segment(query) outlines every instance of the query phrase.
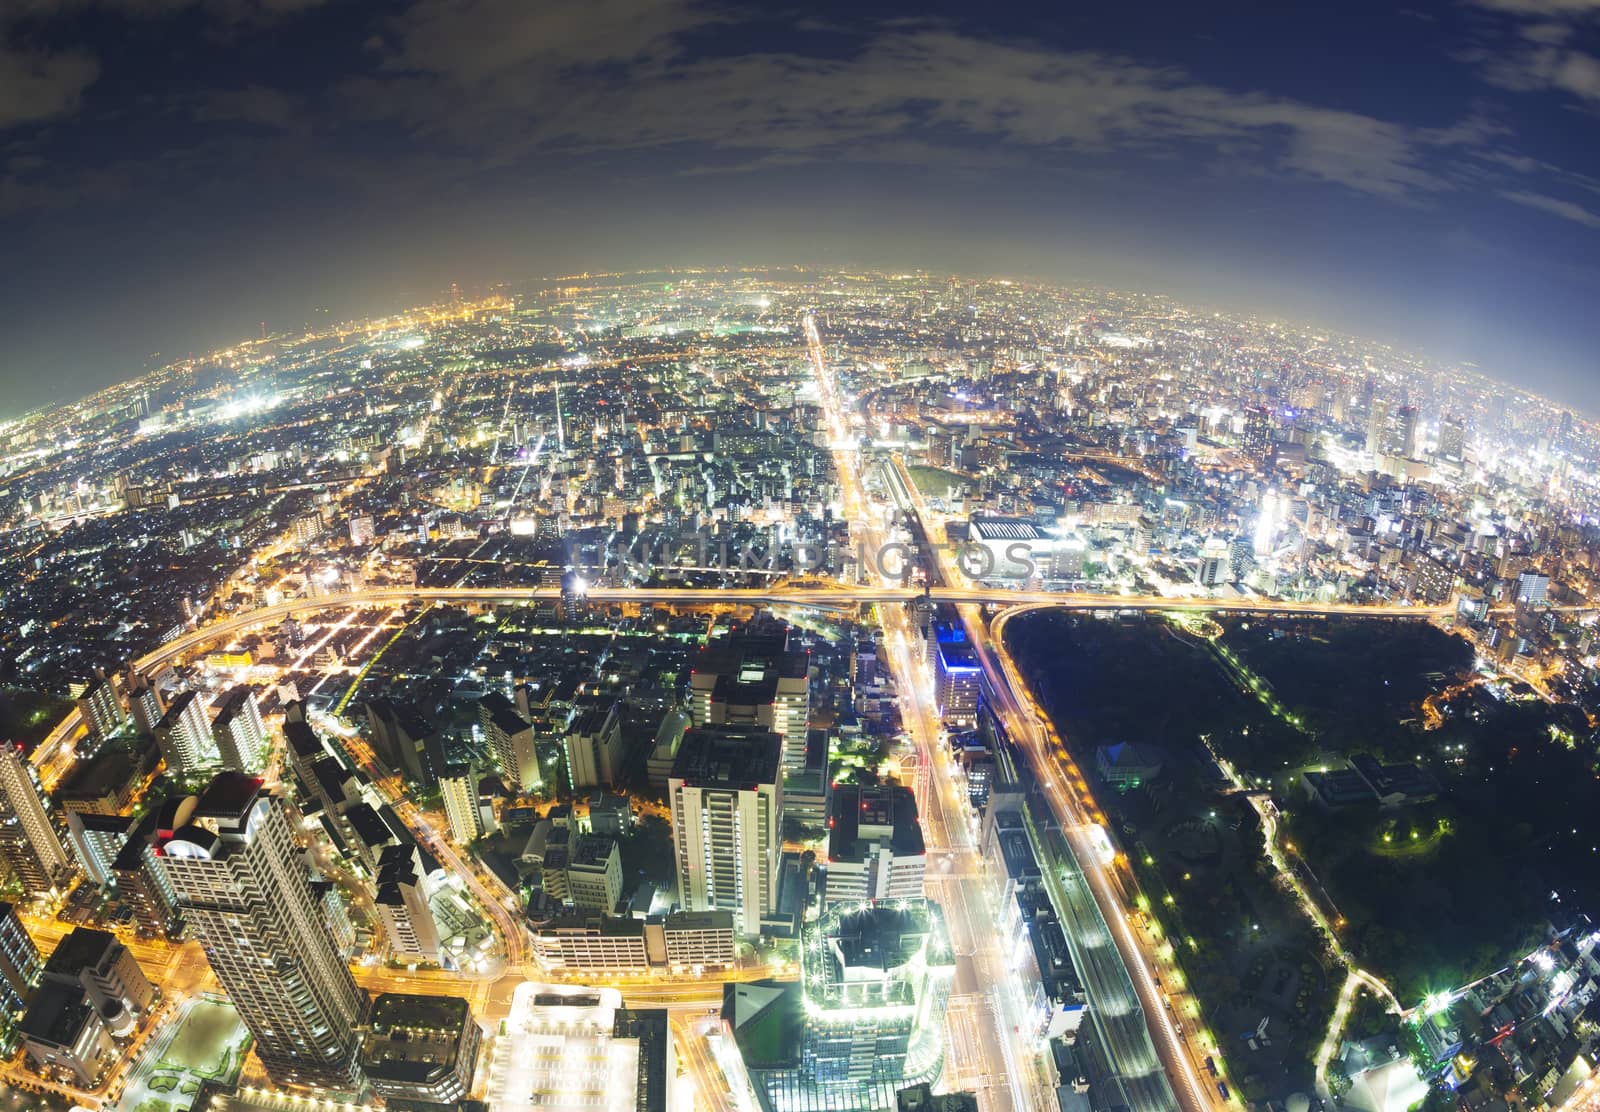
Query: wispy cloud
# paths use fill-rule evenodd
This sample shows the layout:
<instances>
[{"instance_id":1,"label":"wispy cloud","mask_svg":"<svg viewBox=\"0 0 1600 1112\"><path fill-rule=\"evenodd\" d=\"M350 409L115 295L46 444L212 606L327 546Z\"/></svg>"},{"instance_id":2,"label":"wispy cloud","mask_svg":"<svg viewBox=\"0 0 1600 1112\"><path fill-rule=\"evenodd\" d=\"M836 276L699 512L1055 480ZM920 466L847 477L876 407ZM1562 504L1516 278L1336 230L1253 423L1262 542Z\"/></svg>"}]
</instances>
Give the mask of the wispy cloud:
<instances>
[{"instance_id":1,"label":"wispy cloud","mask_svg":"<svg viewBox=\"0 0 1600 1112\"><path fill-rule=\"evenodd\" d=\"M708 57L686 49L686 40L727 16L686 1L523 5L513 0L468 0L467 11L441 0L420 0L383 36L384 72L348 83L345 92L361 111L481 150L487 162L498 164L539 153L686 145L743 153L733 165L771 158L879 160L888 152L925 151L932 157L1030 151L1044 161L1102 155L1188 155L1253 174L1265 169L1397 200L1409 200L1455 187L1436 155L1483 142L1496 129L1471 117L1442 128L1421 128L1252 90L1233 90L1195 80L1184 70L1097 51L1061 51L1029 43L990 41L927 21L878 26L829 54L766 50Z\"/></svg>"},{"instance_id":2,"label":"wispy cloud","mask_svg":"<svg viewBox=\"0 0 1600 1112\"><path fill-rule=\"evenodd\" d=\"M1517 204L1544 212L1581 225L1587 228L1600 230L1600 215L1576 203L1540 194L1522 191L1508 190L1500 193L1503 198Z\"/></svg>"}]
</instances>

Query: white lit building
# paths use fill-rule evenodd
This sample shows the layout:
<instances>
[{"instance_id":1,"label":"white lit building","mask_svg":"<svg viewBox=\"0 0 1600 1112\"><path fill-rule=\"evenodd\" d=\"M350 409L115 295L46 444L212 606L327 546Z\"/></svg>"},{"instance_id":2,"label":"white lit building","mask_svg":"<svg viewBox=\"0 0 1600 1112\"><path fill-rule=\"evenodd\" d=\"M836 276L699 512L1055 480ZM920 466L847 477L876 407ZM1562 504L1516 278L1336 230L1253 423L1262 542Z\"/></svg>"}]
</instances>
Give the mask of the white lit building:
<instances>
[{"instance_id":1,"label":"white lit building","mask_svg":"<svg viewBox=\"0 0 1600 1112\"><path fill-rule=\"evenodd\" d=\"M212 735L217 752L224 767L233 771L255 772L264 767L268 748L268 735L253 688L241 685L232 689L223 699L217 716L212 723Z\"/></svg>"},{"instance_id":2,"label":"white lit building","mask_svg":"<svg viewBox=\"0 0 1600 1112\"><path fill-rule=\"evenodd\" d=\"M696 728L686 733L668 781L680 903L688 911L728 910L733 913L738 931L747 935L759 934L763 916L777 908L778 864L782 849L782 738L768 729Z\"/></svg>"},{"instance_id":3,"label":"white lit building","mask_svg":"<svg viewBox=\"0 0 1600 1112\"><path fill-rule=\"evenodd\" d=\"M179 774L217 764L219 756L211 731L204 698L195 691L183 691L171 702L153 730L170 773Z\"/></svg>"},{"instance_id":4,"label":"white lit building","mask_svg":"<svg viewBox=\"0 0 1600 1112\"><path fill-rule=\"evenodd\" d=\"M526 982L516 987L504 1035L497 1039L489 1070L487 1103L501 1112L633 1112L638 1109L676 1109L671 1027L665 1009L625 1009L619 989L540 985Z\"/></svg>"}]
</instances>

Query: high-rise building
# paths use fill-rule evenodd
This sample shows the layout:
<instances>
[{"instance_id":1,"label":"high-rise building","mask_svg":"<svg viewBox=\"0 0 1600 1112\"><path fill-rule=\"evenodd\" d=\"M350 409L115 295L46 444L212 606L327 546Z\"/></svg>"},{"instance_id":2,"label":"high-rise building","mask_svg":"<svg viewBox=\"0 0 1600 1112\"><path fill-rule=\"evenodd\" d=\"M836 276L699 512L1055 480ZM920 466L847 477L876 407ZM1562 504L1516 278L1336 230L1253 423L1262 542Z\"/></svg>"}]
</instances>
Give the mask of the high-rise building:
<instances>
[{"instance_id":1,"label":"high-rise building","mask_svg":"<svg viewBox=\"0 0 1600 1112\"><path fill-rule=\"evenodd\" d=\"M706 646L695 661L690 681L690 710L695 726L734 725L764 727L782 736L784 768L798 769L804 766L805 741L810 717L808 653L787 648L788 630L780 627L774 631L745 631L724 637Z\"/></svg>"},{"instance_id":2,"label":"high-rise building","mask_svg":"<svg viewBox=\"0 0 1600 1112\"><path fill-rule=\"evenodd\" d=\"M447 763L443 737L435 724L410 703L377 697L366 704L369 732L368 738L376 754L390 768L407 779L420 783L429 782L441 773Z\"/></svg>"},{"instance_id":3,"label":"high-rise building","mask_svg":"<svg viewBox=\"0 0 1600 1112\"><path fill-rule=\"evenodd\" d=\"M216 718L211 722L214 743L224 768L233 771L254 773L264 767L268 749L268 737L254 689L242 684L230 690L223 700Z\"/></svg>"},{"instance_id":4,"label":"high-rise building","mask_svg":"<svg viewBox=\"0 0 1600 1112\"><path fill-rule=\"evenodd\" d=\"M863 1112L894 1107L900 1089L938 1080L944 1065L945 1009L955 965L938 906L917 898L869 904L836 904L802 930L799 982L759 982L725 985L722 1015L759 1105L769 1112L800 1112L821 1108L846 1112Z\"/></svg>"},{"instance_id":5,"label":"high-rise building","mask_svg":"<svg viewBox=\"0 0 1600 1112\"><path fill-rule=\"evenodd\" d=\"M490 752L494 757L503 778L517 791L531 791L542 783L532 724L522 717L508 698L500 692L491 692L479 701L479 721Z\"/></svg>"},{"instance_id":6,"label":"high-rise building","mask_svg":"<svg viewBox=\"0 0 1600 1112\"><path fill-rule=\"evenodd\" d=\"M226 771L213 779L184 824L160 845L159 852L185 918L256 1043L256 1053L269 1074L279 1083L349 1090L358 1083L358 1028L366 1010L366 997L353 980L318 909L292 827L281 801L265 793L259 778Z\"/></svg>"},{"instance_id":7,"label":"high-rise building","mask_svg":"<svg viewBox=\"0 0 1600 1112\"><path fill-rule=\"evenodd\" d=\"M165 863L157 848L187 823L198 801L193 795L167 799L157 810L147 814L135 829L114 860L112 870L118 894L132 907L139 930L149 936L172 936L181 926L177 895L167 875Z\"/></svg>"},{"instance_id":8,"label":"high-rise building","mask_svg":"<svg viewBox=\"0 0 1600 1112\"><path fill-rule=\"evenodd\" d=\"M834 791L828 826L825 903L922 897L926 857L922 831L918 822L916 801L910 788L898 785L876 786L841 786Z\"/></svg>"},{"instance_id":9,"label":"high-rise building","mask_svg":"<svg viewBox=\"0 0 1600 1112\"><path fill-rule=\"evenodd\" d=\"M623 753L619 705L614 703L607 709L596 708L580 713L570 724L563 742L571 788L613 786L621 770Z\"/></svg>"},{"instance_id":10,"label":"high-rise building","mask_svg":"<svg viewBox=\"0 0 1600 1112\"><path fill-rule=\"evenodd\" d=\"M374 1091L383 1098L387 1107L402 1112L427 1112L434 1109L461 1107L471 1093L482 1033L467 1001L459 997L385 993L374 998L369 1025L369 1033L361 1052L361 1069Z\"/></svg>"},{"instance_id":11,"label":"high-rise building","mask_svg":"<svg viewBox=\"0 0 1600 1112\"><path fill-rule=\"evenodd\" d=\"M140 730L147 734L152 734L165 713L165 704L159 691L148 677L130 667L128 672L127 695L130 715Z\"/></svg>"},{"instance_id":12,"label":"high-rise building","mask_svg":"<svg viewBox=\"0 0 1600 1112\"><path fill-rule=\"evenodd\" d=\"M1464 460L1465 424L1462 418L1456 415L1446 415L1441 422L1437 452L1438 456L1449 461L1460 462Z\"/></svg>"},{"instance_id":13,"label":"high-rise building","mask_svg":"<svg viewBox=\"0 0 1600 1112\"><path fill-rule=\"evenodd\" d=\"M153 730L170 774L178 775L217 765L218 755L203 696L191 689L174 698Z\"/></svg>"},{"instance_id":14,"label":"high-rise building","mask_svg":"<svg viewBox=\"0 0 1600 1112\"><path fill-rule=\"evenodd\" d=\"M1392 435L1396 450L1393 454L1401 455L1408 459L1415 458L1419 453L1419 412L1417 407L1408 405L1400 408L1395 415L1395 423Z\"/></svg>"},{"instance_id":15,"label":"high-rise building","mask_svg":"<svg viewBox=\"0 0 1600 1112\"><path fill-rule=\"evenodd\" d=\"M576 569L567 569L561 577L561 594L563 619L569 623L576 623L582 617L587 590L587 583L583 576Z\"/></svg>"},{"instance_id":16,"label":"high-rise building","mask_svg":"<svg viewBox=\"0 0 1600 1112\"><path fill-rule=\"evenodd\" d=\"M101 738L108 737L123 727L127 721L127 716L112 679L102 674L95 677L78 701L84 722L95 736Z\"/></svg>"},{"instance_id":17,"label":"high-rise building","mask_svg":"<svg viewBox=\"0 0 1600 1112\"><path fill-rule=\"evenodd\" d=\"M39 783L34 766L18 745L0 743L0 852L30 896L52 894L70 881L75 871L72 859L67 852L46 809L46 797Z\"/></svg>"},{"instance_id":18,"label":"high-rise building","mask_svg":"<svg viewBox=\"0 0 1600 1112\"><path fill-rule=\"evenodd\" d=\"M38 949L18 917L11 903L0 902L0 1014L15 1016L21 1013L40 978L43 966Z\"/></svg>"},{"instance_id":19,"label":"high-rise building","mask_svg":"<svg viewBox=\"0 0 1600 1112\"><path fill-rule=\"evenodd\" d=\"M622 894L622 874L619 847L616 839L600 835L583 835L575 839L569 847L567 869L567 896L571 903L581 909L598 911L609 914L614 912Z\"/></svg>"},{"instance_id":20,"label":"high-rise building","mask_svg":"<svg viewBox=\"0 0 1600 1112\"><path fill-rule=\"evenodd\" d=\"M1256 463L1264 463L1271 455L1273 446L1271 413L1266 408L1257 406L1247 409L1245 413L1242 445L1244 454Z\"/></svg>"},{"instance_id":21,"label":"high-rise building","mask_svg":"<svg viewBox=\"0 0 1600 1112\"><path fill-rule=\"evenodd\" d=\"M976 723L981 689L981 671L976 655L961 626L937 626L934 644L934 672L936 701L945 722L956 726L969 727Z\"/></svg>"},{"instance_id":22,"label":"high-rise building","mask_svg":"<svg viewBox=\"0 0 1600 1112\"><path fill-rule=\"evenodd\" d=\"M479 781L476 768L471 766L458 766L440 779L441 794L446 815L453 839L463 845L469 844L487 832L482 806L479 796Z\"/></svg>"},{"instance_id":23,"label":"high-rise building","mask_svg":"<svg viewBox=\"0 0 1600 1112\"><path fill-rule=\"evenodd\" d=\"M85 874L91 882L104 890L108 890L115 886L113 867L119 854L133 832L137 820L129 816L70 811L66 815L68 840Z\"/></svg>"},{"instance_id":24,"label":"high-rise building","mask_svg":"<svg viewBox=\"0 0 1600 1112\"><path fill-rule=\"evenodd\" d=\"M688 730L677 755L668 782L680 903L689 911L728 910L734 914L738 931L749 936L759 933L763 917L777 909L778 867L782 845L782 738L773 731L750 727L708 727Z\"/></svg>"},{"instance_id":25,"label":"high-rise building","mask_svg":"<svg viewBox=\"0 0 1600 1112\"><path fill-rule=\"evenodd\" d=\"M417 864L414 847L395 845L384 849L376 874L377 887L374 903L385 930L385 936L391 958L407 962L440 962L440 945L438 931L429 904L426 880Z\"/></svg>"}]
</instances>

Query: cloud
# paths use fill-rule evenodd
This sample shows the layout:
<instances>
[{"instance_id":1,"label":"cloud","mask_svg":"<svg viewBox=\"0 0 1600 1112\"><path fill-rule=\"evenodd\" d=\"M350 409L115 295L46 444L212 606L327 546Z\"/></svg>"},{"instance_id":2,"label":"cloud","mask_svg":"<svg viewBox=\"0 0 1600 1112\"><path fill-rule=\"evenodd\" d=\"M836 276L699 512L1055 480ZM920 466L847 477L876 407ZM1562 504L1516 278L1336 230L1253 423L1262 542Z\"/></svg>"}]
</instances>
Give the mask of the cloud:
<instances>
[{"instance_id":1,"label":"cloud","mask_svg":"<svg viewBox=\"0 0 1600 1112\"><path fill-rule=\"evenodd\" d=\"M420 135L478 148L489 166L540 155L685 146L739 153L732 166L823 159L892 161L914 152L971 159L1025 151L1060 164L1092 155L1197 155L1253 173L1266 169L1400 200L1453 188L1453 182L1434 165L1436 152L1480 143L1492 129L1473 119L1430 130L1257 92L1231 90L1193 80L1184 70L1097 51L1060 51L1029 43L988 41L929 22L902 22L844 38L848 47L828 54L773 50L708 55L686 49L686 41L728 17L683 0L524 5L516 0L422 0L388 28L383 74L350 82L343 91L361 113L404 123Z\"/></svg>"},{"instance_id":2,"label":"cloud","mask_svg":"<svg viewBox=\"0 0 1600 1112\"><path fill-rule=\"evenodd\" d=\"M255 84L241 88L206 92L194 109L194 118L203 122L240 122L280 130L288 130L297 118L298 108L296 100L282 91Z\"/></svg>"},{"instance_id":3,"label":"cloud","mask_svg":"<svg viewBox=\"0 0 1600 1112\"><path fill-rule=\"evenodd\" d=\"M8 45L0 39L0 128L40 122L66 114L76 109L84 92L97 78L100 66L87 52L72 50L51 52Z\"/></svg>"},{"instance_id":4,"label":"cloud","mask_svg":"<svg viewBox=\"0 0 1600 1112\"><path fill-rule=\"evenodd\" d=\"M1484 77L1495 85L1516 92L1553 91L1575 97L1588 108L1600 107L1600 57L1571 45L1581 32L1589 31L1600 18L1600 0L1473 0L1473 6L1508 17L1519 40L1511 45L1497 43L1467 55L1467 59L1477 64Z\"/></svg>"},{"instance_id":5,"label":"cloud","mask_svg":"<svg viewBox=\"0 0 1600 1112\"><path fill-rule=\"evenodd\" d=\"M1473 0L1476 7L1522 16L1544 18L1573 18L1600 13L1600 0Z\"/></svg>"},{"instance_id":6,"label":"cloud","mask_svg":"<svg viewBox=\"0 0 1600 1112\"><path fill-rule=\"evenodd\" d=\"M1517 204L1548 213L1591 229L1600 230L1600 215L1578 204L1541 194L1522 191L1501 191L1500 196Z\"/></svg>"}]
</instances>

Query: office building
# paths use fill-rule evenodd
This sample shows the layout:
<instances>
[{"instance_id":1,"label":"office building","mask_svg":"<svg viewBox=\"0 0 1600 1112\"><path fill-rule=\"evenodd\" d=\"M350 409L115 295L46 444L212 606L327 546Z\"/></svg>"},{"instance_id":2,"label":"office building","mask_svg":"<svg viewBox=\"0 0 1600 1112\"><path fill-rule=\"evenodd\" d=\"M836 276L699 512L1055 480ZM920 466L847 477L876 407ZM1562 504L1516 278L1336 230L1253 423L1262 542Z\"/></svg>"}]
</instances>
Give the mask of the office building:
<instances>
[{"instance_id":1,"label":"office building","mask_svg":"<svg viewBox=\"0 0 1600 1112\"><path fill-rule=\"evenodd\" d=\"M756 728L714 727L688 730L668 781L680 904L688 911L731 910L740 933L757 935L764 915L777 909L777 867L782 847L782 780L781 761L784 739L773 731Z\"/></svg>"},{"instance_id":2,"label":"office building","mask_svg":"<svg viewBox=\"0 0 1600 1112\"><path fill-rule=\"evenodd\" d=\"M184 917L255 1041L256 1055L277 1083L347 1090L357 1085L358 1030L365 1013L365 996L355 984L317 907L289 819L280 801L266 794L259 779L228 771L217 776L200 797L187 822L158 848Z\"/></svg>"},{"instance_id":3,"label":"office building","mask_svg":"<svg viewBox=\"0 0 1600 1112\"><path fill-rule=\"evenodd\" d=\"M518 713L510 699L498 692L491 692L479 701L479 721L486 742L504 781L517 792L529 792L543 785L532 724Z\"/></svg>"},{"instance_id":4,"label":"office building","mask_svg":"<svg viewBox=\"0 0 1600 1112\"><path fill-rule=\"evenodd\" d=\"M613 785L620 774L623 754L619 705L615 703L603 710L596 708L578 714L569 726L563 742L570 784L573 789Z\"/></svg>"},{"instance_id":5,"label":"office building","mask_svg":"<svg viewBox=\"0 0 1600 1112\"><path fill-rule=\"evenodd\" d=\"M676 1107L671 1029L665 1009L625 1009L619 990L612 988L581 988L524 983L516 987L501 1047L490 1069L488 1100L497 1109L561 1112L670 1112Z\"/></svg>"},{"instance_id":6,"label":"office building","mask_svg":"<svg viewBox=\"0 0 1600 1112\"><path fill-rule=\"evenodd\" d=\"M725 636L706 646L696 659L690 679L690 710L695 726L731 725L766 728L782 737L784 768L803 767L805 740L810 714L808 653L787 648L788 629L780 627L775 630L750 630Z\"/></svg>"},{"instance_id":7,"label":"office building","mask_svg":"<svg viewBox=\"0 0 1600 1112\"><path fill-rule=\"evenodd\" d=\"M18 1027L27 1055L42 1073L62 1077L83 1088L94 1088L105 1070L118 1059L117 1049L109 1031L82 986L46 982L35 992Z\"/></svg>"},{"instance_id":8,"label":"office building","mask_svg":"<svg viewBox=\"0 0 1600 1112\"><path fill-rule=\"evenodd\" d=\"M757 982L725 985L722 1020L731 1032L744 1077L764 1112L808 1112L813 1109L866 1112L895 1107L899 1090L938 1080L944 1067L945 1011L955 964L938 906L921 899L862 905L834 905L802 932L799 982Z\"/></svg>"},{"instance_id":9,"label":"office building","mask_svg":"<svg viewBox=\"0 0 1600 1112\"><path fill-rule=\"evenodd\" d=\"M22 1012L41 976L42 962L38 949L10 903L0 902L0 1014L14 1016Z\"/></svg>"},{"instance_id":10,"label":"office building","mask_svg":"<svg viewBox=\"0 0 1600 1112\"><path fill-rule=\"evenodd\" d=\"M825 904L922 897L926 857L923 837L917 816L916 801L910 789L899 785L877 786L841 786L834 791L828 831L824 898Z\"/></svg>"},{"instance_id":11,"label":"office building","mask_svg":"<svg viewBox=\"0 0 1600 1112\"><path fill-rule=\"evenodd\" d=\"M616 908L622 894L622 876L619 846L614 838L593 834L578 836L569 847L566 880L567 899L579 909L612 913Z\"/></svg>"},{"instance_id":12,"label":"office building","mask_svg":"<svg viewBox=\"0 0 1600 1112\"><path fill-rule=\"evenodd\" d=\"M212 735L204 697L191 690L181 693L173 699L153 730L170 774L181 775L205 768L214 767L218 761L218 753Z\"/></svg>"},{"instance_id":13,"label":"office building","mask_svg":"<svg viewBox=\"0 0 1600 1112\"><path fill-rule=\"evenodd\" d=\"M626 796L597 792L590 795L588 802L588 825L591 832L619 837L626 836L633 828L633 812L630 800Z\"/></svg>"},{"instance_id":14,"label":"office building","mask_svg":"<svg viewBox=\"0 0 1600 1112\"><path fill-rule=\"evenodd\" d=\"M234 688L223 698L217 715L212 724L213 739L223 767L233 771L253 773L263 769L268 753L268 737L254 689L243 685Z\"/></svg>"},{"instance_id":15,"label":"office building","mask_svg":"<svg viewBox=\"0 0 1600 1112\"><path fill-rule=\"evenodd\" d=\"M369 1025L369 1033L361 1052L361 1069L373 1091L383 1098L387 1107L402 1112L427 1112L434 1109L459 1107L471 1095L482 1033L467 1001L455 996L385 993L374 998Z\"/></svg>"},{"instance_id":16,"label":"office building","mask_svg":"<svg viewBox=\"0 0 1600 1112\"><path fill-rule=\"evenodd\" d=\"M958 627L941 627L936 634L934 664L936 701L945 724L957 727L970 727L976 724L981 688L981 670L972 647Z\"/></svg>"},{"instance_id":17,"label":"office building","mask_svg":"<svg viewBox=\"0 0 1600 1112\"><path fill-rule=\"evenodd\" d=\"M94 736L98 738L108 737L121 729L127 723L127 716L112 679L102 674L95 677L77 702L84 722Z\"/></svg>"},{"instance_id":18,"label":"office building","mask_svg":"<svg viewBox=\"0 0 1600 1112\"><path fill-rule=\"evenodd\" d=\"M159 748L153 738L142 735L103 748L92 760L77 760L56 784L52 794L64 813L78 812L116 815L127 811L161 761Z\"/></svg>"},{"instance_id":19,"label":"office building","mask_svg":"<svg viewBox=\"0 0 1600 1112\"><path fill-rule=\"evenodd\" d=\"M1518 576L1516 602L1532 606L1544 605L1548 603L1549 576L1533 571L1524 571Z\"/></svg>"},{"instance_id":20,"label":"office building","mask_svg":"<svg viewBox=\"0 0 1600 1112\"><path fill-rule=\"evenodd\" d=\"M46 799L32 763L18 745L0 743L0 853L29 896L50 895L66 885L76 873L73 862L66 850L46 808Z\"/></svg>"},{"instance_id":21,"label":"office building","mask_svg":"<svg viewBox=\"0 0 1600 1112\"><path fill-rule=\"evenodd\" d=\"M667 712L658 727L646 765L648 782L654 790L665 792L672 766L687 729L694 724L689 710L676 707Z\"/></svg>"}]
</instances>

